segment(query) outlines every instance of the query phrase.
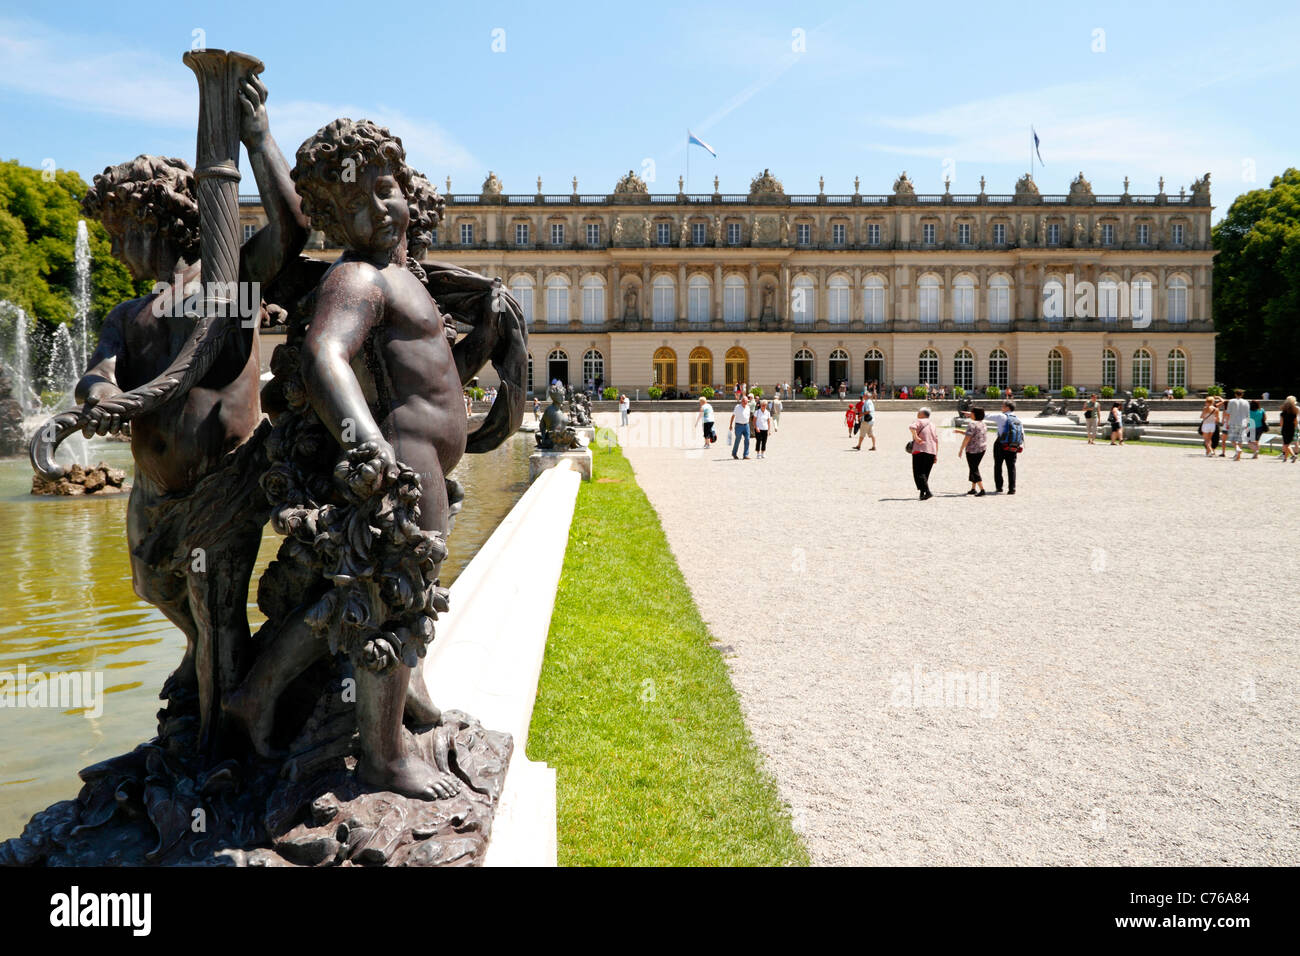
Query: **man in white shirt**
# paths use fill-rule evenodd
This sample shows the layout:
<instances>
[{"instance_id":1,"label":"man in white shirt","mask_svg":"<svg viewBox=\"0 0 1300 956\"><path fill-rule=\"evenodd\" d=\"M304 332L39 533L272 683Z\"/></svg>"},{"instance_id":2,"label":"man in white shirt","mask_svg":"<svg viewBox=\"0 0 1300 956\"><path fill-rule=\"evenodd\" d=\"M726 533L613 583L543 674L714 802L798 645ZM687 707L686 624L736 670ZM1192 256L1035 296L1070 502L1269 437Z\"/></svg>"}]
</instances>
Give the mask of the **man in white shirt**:
<instances>
[{"instance_id":1,"label":"man in white shirt","mask_svg":"<svg viewBox=\"0 0 1300 956\"><path fill-rule=\"evenodd\" d=\"M620 421L620 425L625 426L629 424L629 418L630 400L625 394L621 394L619 399Z\"/></svg>"},{"instance_id":2,"label":"man in white shirt","mask_svg":"<svg viewBox=\"0 0 1300 956\"><path fill-rule=\"evenodd\" d=\"M743 460L749 460L749 425L751 414L751 409L745 397L742 393L733 409L729 426L729 432L734 432L732 454L733 460L738 458L737 452L743 436L744 448Z\"/></svg>"},{"instance_id":3,"label":"man in white shirt","mask_svg":"<svg viewBox=\"0 0 1300 956\"><path fill-rule=\"evenodd\" d=\"M1235 389L1233 398L1227 402L1226 411L1228 430L1228 441L1233 444L1235 452L1234 461L1240 460L1242 451L1241 445L1249 440L1247 434L1250 424L1250 408L1249 403L1244 397L1244 389Z\"/></svg>"},{"instance_id":4,"label":"man in white shirt","mask_svg":"<svg viewBox=\"0 0 1300 956\"><path fill-rule=\"evenodd\" d=\"M870 398L868 393L864 391L858 410L859 418L859 438L855 449L860 451L864 437L871 437L872 444L869 450L876 451L876 442L873 429L874 415L874 403Z\"/></svg>"}]
</instances>

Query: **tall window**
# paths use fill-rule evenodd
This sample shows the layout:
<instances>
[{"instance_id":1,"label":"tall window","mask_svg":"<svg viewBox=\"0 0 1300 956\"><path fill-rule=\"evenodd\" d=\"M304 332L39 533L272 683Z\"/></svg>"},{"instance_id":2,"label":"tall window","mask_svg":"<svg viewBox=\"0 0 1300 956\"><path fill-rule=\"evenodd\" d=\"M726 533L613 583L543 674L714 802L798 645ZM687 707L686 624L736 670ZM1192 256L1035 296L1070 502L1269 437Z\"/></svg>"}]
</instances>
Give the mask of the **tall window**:
<instances>
[{"instance_id":1,"label":"tall window","mask_svg":"<svg viewBox=\"0 0 1300 956\"><path fill-rule=\"evenodd\" d=\"M601 228L599 223L586 223L586 244L591 247L596 247L600 245L600 236Z\"/></svg>"},{"instance_id":2,"label":"tall window","mask_svg":"<svg viewBox=\"0 0 1300 956\"><path fill-rule=\"evenodd\" d=\"M1099 319L1104 323L1113 324L1117 321L1118 313L1118 285L1115 279L1104 275L1098 284L1097 297L1097 311Z\"/></svg>"},{"instance_id":3,"label":"tall window","mask_svg":"<svg viewBox=\"0 0 1300 956\"><path fill-rule=\"evenodd\" d=\"M460 226L460 243L463 245L472 245L474 241L474 227L472 223L462 223Z\"/></svg>"},{"instance_id":4,"label":"tall window","mask_svg":"<svg viewBox=\"0 0 1300 956\"><path fill-rule=\"evenodd\" d=\"M832 244L839 247L844 246L846 241L846 229L844 224L837 223L832 225Z\"/></svg>"},{"instance_id":5,"label":"tall window","mask_svg":"<svg viewBox=\"0 0 1300 956\"><path fill-rule=\"evenodd\" d=\"M707 325L710 319L710 282L705 276L695 275L690 278L688 285L688 319L693 324L703 324Z\"/></svg>"},{"instance_id":6,"label":"tall window","mask_svg":"<svg viewBox=\"0 0 1300 956\"><path fill-rule=\"evenodd\" d=\"M1049 320L1063 320L1065 316L1065 293L1063 284L1057 279L1050 279L1043 284L1042 291L1042 317Z\"/></svg>"},{"instance_id":7,"label":"tall window","mask_svg":"<svg viewBox=\"0 0 1300 956\"><path fill-rule=\"evenodd\" d=\"M960 275L954 280L953 295L953 318L956 323L971 324L975 319L975 291L973 278L967 275Z\"/></svg>"},{"instance_id":8,"label":"tall window","mask_svg":"<svg viewBox=\"0 0 1300 956\"><path fill-rule=\"evenodd\" d=\"M959 244L968 245L971 241L971 224L962 222L957 225L957 240Z\"/></svg>"},{"instance_id":9,"label":"tall window","mask_svg":"<svg viewBox=\"0 0 1300 956\"><path fill-rule=\"evenodd\" d=\"M806 246L811 244L811 228L810 224L804 223L799 223L796 228L797 232L796 236L797 244L801 246Z\"/></svg>"},{"instance_id":10,"label":"tall window","mask_svg":"<svg viewBox=\"0 0 1300 956\"><path fill-rule=\"evenodd\" d=\"M1183 278L1176 276L1169 281L1168 296L1168 318L1171 323L1187 323L1187 284Z\"/></svg>"},{"instance_id":11,"label":"tall window","mask_svg":"<svg viewBox=\"0 0 1300 956\"><path fill-rule=\"evenodd\" d=\"M807 276L798 276L793 280L791 294L791 314L794 322L798 324L808 324L813 322L816 308L815 295L815 286L811 278Z\"/></svg>"},{"instance_id":12,"label":"tall window","mask_svg":"<svg viewBox=\"0 0 1300 956\"><path fill-rule=\"evenodd\" d=\"M931 245L935 244L936 238L936 225L933 223L924 223L922 226L922 240L924 244Z\"/></svg>"},{"instance_id":13,"label":"tall window","mask_svg":"<svg viewBox=\"0 0 1300 956\"><path fill-rule=\"evenodd\" d=\"M1103 246L1110 246L1114 245L1114 225L1111 223L1103 223L1101 237Z\"/></svg>"},{"instance_id":14,"label":"tall window","mask_svg":"<svg viewBox=\"0 0 1300 956\"><path fill-rule=\"evenodd\" d=\"M1136 239L1138 244L1144 246L1149 244L1150 232L1150 226L1146 223L1141 223L1137 225Z\"/></svg>"},{"instance_id":15,"label":"tall window","mask_svg":"<svg viewBox=\"0 0 1300 956\"><path fill-rule=\"evenodd\" d=\"M556 246L563 245L565 241L565 227L563 223L552 223L550 226L550 240L551 244Z\"/></svg>"},{"instance_id":16,"label":"tall window","mask_svg":"<svg viewBox=\"0 0 1300 956\"><path fill-rule=\"evenodd\" d=\"M527 392L531 394L534 390L534 361L531 354L529 352L527 366Z\"/></svg>"},{"instance_id":17,"label":"tall window","mask_svg":"<svg viewBox=\"0 0 1300 956\"><path fill-rule=\"evenodd\" d=\"M1187 384L1187 360L1186 355L1180 348L1169 351L1167 359L1167 376L1166 383L1169 388L1181 387L1186 388Z\"/></svg>"},{"instance_id":18,"label":"tall window","mask_svg":"<svg viewBox=\"0 0 1300 956\"><path fill-rule=\"evenodd\" d=\"M850 320L850 285L848 279L842 276L833 276L828 282L828 308L827 317L829 322L833 324L847 324Z\"/></svg>"},{"instance_id":19,"label":"tall window","mask_svg":"<svg viewBox=\"0 0 1300 956\"><path fill-rule=\"evenodd\" d=\"M517 223L515 226L515 244L521 246L528 245L530 240L529 234L530 230L529 224L525 223Z\"/></svg>"},{"instance_id":20,"label":"tall window","mask_svg":"<svg viewBox=\"0 0 1300 956\"><path fill-rule=\"evenodd\" d=\"M974 355L969 349L963 348L955 352L953 364L953 385L969 391L974 388Z\"/></svg>"},{"instance_id":21,"label":"tall window","mask_svg":"<svg viewBox=\"0 0 1300 956\"><path fill-rule=\"evenodd\" d=\"M873 348L868 350L864 357L864 384L875 383L879 384L885 380L885 373L884 354L879 349Z\"/></svg>"},{"instance_id":22,"label":"tall window","mask_svg":"<svg viewBox=\"0 0 1300 956\"><path fill-rule=\"evenodd\" d=\"M652 318L655 325L672 325L676 319L675 281L669 276L661 274L654 279L653 284Z\"/></svg>"},{"instance_id":23,"label":"tall window","mask_svg":"<svg viewBox=\"0 0 1300 956\"><path fill-rule=\"evenodd\" d=\"M735 386L742 383L748 383L749 377L747 363L747 353L741 347L731 347L726 353L724 358L725 368L725 385L730 390L734 390Z\"/></svg>"},{"instance_id":24,"label":"tall window","mask_svg":"<svg viewBox=\"0 0 1300 956\"><path fill-rule=\"evenodd\" d=\"M1148 389L1152 388L1152 361L1150 352L1145 349L1139 349L1133 354L1132 367L1132 384L1134 388L1141 387Z\"/></svg>"},{"instance_id":25,"label":"tall window","mask_svg":"<svg viewBox=\"0 0 1300 956\"><path fill-rule=\"evenodd\" d=\"M864 322L872 325L883 324L885 320L885 291L883 278L878 275L869 275L865 281L863 295L863 314Z\"/></svg>"},{"instance_id":26,"label":"tall window","mask_svg":"<svg viewBox=\"0 0 1300 956\"><path fill-rule=\"evenodd\" d=\"M726 324L731 325L743 324L746 318L746 294L745 280L739 276L733 274L727 276L724 281L723 317Z\"/></svg>"},{"instance_id":27,"label":"tall window","mask_svg":"<svg viewBox=\"0 0 1300 956\"><path fill-rule=\"evenodd\" d=\"M1176 246L1183 246L1184 238L1184 225L1181 223L1174 223L1171 229L1171 236L1172 244Z\"/></svg>"},{"instance_id":28,"label":"tall window","mask_svg":"<svg viewBox=\"0 0 1300 956\"><path fill-rule=\"evenodd\" d=\"M534 301L534 284L531 278L527 276L521 275L511 279L510 292L519 304L527 325L531 326L533 321Z\"/></svg>"},{"instance_id":29,"label":"tall window","mask_svg":"<svg viewBox=\"0 0 1300 956\"><path fill-rule=\"evenodd\" d=\"M244 224L243 229L243 241L246 242L250 240L257 232L258 228L256 224Z\"/></svg>"},{"instance_id":30,"label":"tall window","mask_svg":"<svg viewBox=\"0 0 1300 956\"><path fill-rule=\"evenodd\" d=\"M563 324L569 322L569 281L562 276L554 275L546 279L546 319L549 324Z\"/></svg>"},{"instance_id":31,"label":"tall window","mask_svg":"<svg viewBox=\"0 0 1300 956\"><path fill-rule=\"evenodd\" d=\"M583 384L591 383L593 387L597 380L604 380L604 361L602 353L594 349L585 352L583 358Z\"/></svg>"},{"instance_id":32,"label":"tall window","mask_svg":"<svg viewBox=\"0 0 1300 956\"><path fill-rule=\"evenodd\" d=\"M803 387L814 383L815 377L815 360L812 352L805 348L800 348L794 355L794 376L796 386Z\"/></svg>"},{"instance_id":33,"label":"tall window","mask_svg":"<svg viewBox=\"0 0 1300 956\"><path fill-rule=\"evenodd\" d=\"M871 223L867 225L867 244L873 246L878 246L881 242L881 229L879 223Z\"/></svg>"},{"instance_id":34,"label":"tall window","mask_svg":"<svg viewBox=\"0 0 1300 956\"><path fill-rule=\"evenodd\" d=\"M939 320L940 287L938 278L932 275L927 275L920 278L918 290L918 315L921 323L937 324Z\"/></svg>"},{"instance_id":35,"label":"tall window","mask_svg":"<svg viewBox=\"0 0 1300 956\"><path fill-rule=\"evenodd\" d=\"M1009 384L1009 362L1008 353L1001 348L996 348L990 354L988 362L988 384L1004 390Z\"/></svg>"},{"instance_id":36,"label":"tall window","mask_svg":"<svg viewBox=\"0 0 1300 956\"><path fill-rule=\"evenodd\" d=\"M727 224L726 228L727 240L728 245L737 246L741 244L742 240L742 227L740 223L733 222Z\"/></svg>"},{"instance_id":37,"label":"tall window","mask_svg":"<svg viewBox=\"0 0 1300 956\"><path fill-rule=\"evenodd\" d=\"M992 240L995 245L1002 245L1006 243L1006 225L1003 223L994 223L992 231Z\"/></svg>"},{"instance_id":38,"label":"tall window","mask_svg":"<svg viewBox=\"0 0 1300 956\"><path fill-rule=\"evenodd\" d=\"M1152 305L1153 284L1149 276L1142 275L1133 279L1130 285L1130 310L1133 321L1135 327L1139 328L1147 326L1154 317Z\"/></svg>"},{"instance_id":39,"label":"tall window","mask_svg":"<svg viewBox=\"0 0 1300 956\"><path fill-rule=\"evenodd\" d=\"M594 275L588 275L582 281L582 323L596 325L603 324L606 319L605 296L605 284L601 277Z\"/></svg>"},{"instance_id":40,"label":"tall window","mask_svg":"<svg viewBox=\"0 0 1300 956\"><path fill-rule=\"evenodd\" d=\"M1064 360L1061 352L1054 348L1048 353L1047 366L1048 389L1052 391L1059 391L1064 385Z\"/></svg>"},{"instance_id":41,"label":"tall window","mask_svg":"<svg viewBox=\"0 0 1300 956\"><path fill-rule=\"evenodd\" d=\"M656 385L667 388L676 386L676 360L675 353L671 348L661 347L654 353L653 360L654 381Z\"/></svg>"},{"instance_id":42,"label":"tall window","mask_svg":"<svg viewBox=\"0 0 1300 956\"><path fill-rule=\"evenodd\" d=\"M548 355L547 368L547 383L557 380L563 384L568 384L569 379L568 368L568 358L567 353L560 349L555 349Z\"/></svg>"},{"instance_id":43,"label":"tall window","mask_svg":"<svg viewBox=\"0 0 1300 956\"><path fill-rule=\"evenodd\" d=\"M1103 351L1102 364L1102 385L1118 389L1118 376L1117 372L1118 366L1117 353L1113 350L1108 348Z\"/></svg>"},{"instance_id":44,"label":"tall window","mask_svg":"<svg viewBox=\"0 0 1300 956\"><path fill-rule=\"evenodd\" d=\"M995 275L989 279L989 304L989 317L992 322L1008 323L1011 317L1010 308L1010 286L1009 279L1003 275Z\"/></svg>"},{"instance_id":45,"label":"tall window","mask_svg":"<svg viewBox=\"0 0 1300 956\"><path fill-rule=\"evenodd\" d=\"M1051 246L1059 245L1060 241L1060 230L1061 228L1059 223L1052 223L1048 225L1047 234L1047 244Z\"/></svg>"},{"instance_id":46,"label":"tall window","mask_svg":"<svg viewBox=\"0 0 1300 956\"><path fill-rule=\"evenodd\" d=\"M920 353L918 368L918 383L933 386L939 384L939 361L937 351L927 348Z\"/></svg>"},{"instance_id":47,"label":"tall window","mask_svg":"<svg viewBox=\"0 0 1300 956\"><path fill-rule=\"evenodd\" d=\"M712 380L711 352L703 347L696 347L689 355L689 382L691 390L697 390L706 385L710 385Z\"/></svg>"},{"instance_id":48,"label":"tall window","mask_svg":"<svg viewBox=\"0 0 1300 956\"><path fill-rule=\"evenodd\" d=\"M691 226L691 241L694 246L705 246L707 230L705 223L693 223Z\"/></svg>"},{"instance_id":49,"label":"tall window","mask_svg":"<svg viewBox=\"0 0 1300 956\"><path fill-rule=\"evenodd\" d=\"M849 372L849 353L843 349L837 347L829 356L829 384L833 387L838 387L840 382L848 382L850 377Z\"/></svg>"},{"instance_id":50,"label":"tall window","mask_svg":"<svg viewBox=\"0 0 1300 956\"><path fill-rule=\"evenodd\" d=\"M671 244L671 223L664 222L656 223L656 244L662 246L666 246Z\"/></svg>"}]
</instances>

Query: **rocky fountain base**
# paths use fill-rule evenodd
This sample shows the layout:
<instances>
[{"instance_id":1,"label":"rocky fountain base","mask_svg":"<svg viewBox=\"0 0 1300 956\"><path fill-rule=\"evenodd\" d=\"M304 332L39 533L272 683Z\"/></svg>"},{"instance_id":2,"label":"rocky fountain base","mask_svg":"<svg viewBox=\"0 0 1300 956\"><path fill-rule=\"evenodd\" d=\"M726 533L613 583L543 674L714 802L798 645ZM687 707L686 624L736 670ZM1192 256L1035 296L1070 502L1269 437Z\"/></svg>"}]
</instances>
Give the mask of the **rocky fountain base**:
<instances>
[{"instance_id":1,"label":"rocky fountain base","mask_svg":"<svg viewBox=\"0 0 1300 956\"><path fill-rule=\"evenodd\" d=\"M37 495L80 496L87 495L104 497L129 491L129 486L125 482L126 474L124 470L110 467L105 462L92 466L72 465L64 476L52 481L38 475L33 477L31 493Z\"/></svg>"}]
</instances>

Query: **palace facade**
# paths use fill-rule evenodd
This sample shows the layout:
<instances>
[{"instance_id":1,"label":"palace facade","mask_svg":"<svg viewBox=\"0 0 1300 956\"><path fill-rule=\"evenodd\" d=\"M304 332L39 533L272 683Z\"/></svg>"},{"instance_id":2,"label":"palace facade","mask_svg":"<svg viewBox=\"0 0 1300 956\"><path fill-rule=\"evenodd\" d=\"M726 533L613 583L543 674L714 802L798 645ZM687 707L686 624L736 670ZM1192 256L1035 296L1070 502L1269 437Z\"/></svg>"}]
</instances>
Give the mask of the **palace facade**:
<instances>
[{"instance_id":1,"label":"palace facade","mask_svg":"<svg viewBox=\"0 0 1300 956\"><path fill-rule=\"evenodd\" d=\"M707 385L799 383L897 386L923 383L979 389L1034 384L1055 391L1064 385L1200 389L1215 382L1209 175L1174 194L1134 195L1095 195L1081 172L1066 195L1041 195L1028 175L1008 194L968 193L917 194L905 172L883 196L847 194L791 194L765 169L743 194L701 193L654 193L631 171L608 193L543 193L509 195L492 173L477 194L446 191L446 213L428 257L502 278L530 320L530 387L556 378L575 384L598 380L629 392L655 384L687 394ZM246 232L263 220L255 197L241 204ZM316 237L311 254L332 257Z\"/></svg>"}]
</instances>

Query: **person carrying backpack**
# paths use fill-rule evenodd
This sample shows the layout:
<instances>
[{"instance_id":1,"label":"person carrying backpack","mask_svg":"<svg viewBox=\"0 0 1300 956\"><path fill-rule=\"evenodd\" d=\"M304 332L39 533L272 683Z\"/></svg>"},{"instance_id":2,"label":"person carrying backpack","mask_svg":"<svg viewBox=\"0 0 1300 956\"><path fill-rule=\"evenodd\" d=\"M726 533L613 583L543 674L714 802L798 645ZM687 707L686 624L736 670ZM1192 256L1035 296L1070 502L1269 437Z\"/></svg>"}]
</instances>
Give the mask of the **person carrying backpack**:
<instances>
[{"instance_id":1,"label":"person carrying backpack","mask_svg":"<svg viewBox=\"0 0 1300 956\"><path fill-rule=\"evenodd\" d=\"M1009 400L1002 403L1002 419L998 426L997 435L994 445L994 471L995 493L1001 493L1003 489L1003 468L1004 462L1006 467L1007 494L1016 494L1016 466L1018 454L1023 451L1024 441L1023 425L1015 414L1015 404Z\"/></svg>"}]
</instances>

